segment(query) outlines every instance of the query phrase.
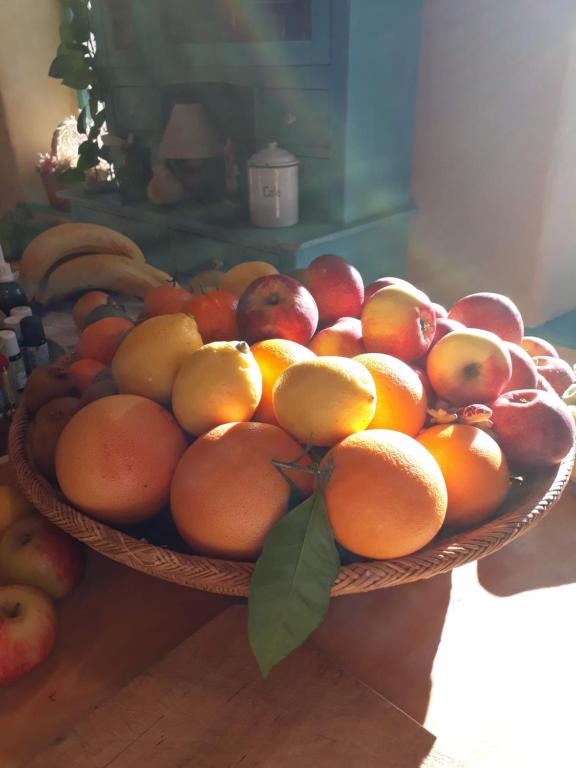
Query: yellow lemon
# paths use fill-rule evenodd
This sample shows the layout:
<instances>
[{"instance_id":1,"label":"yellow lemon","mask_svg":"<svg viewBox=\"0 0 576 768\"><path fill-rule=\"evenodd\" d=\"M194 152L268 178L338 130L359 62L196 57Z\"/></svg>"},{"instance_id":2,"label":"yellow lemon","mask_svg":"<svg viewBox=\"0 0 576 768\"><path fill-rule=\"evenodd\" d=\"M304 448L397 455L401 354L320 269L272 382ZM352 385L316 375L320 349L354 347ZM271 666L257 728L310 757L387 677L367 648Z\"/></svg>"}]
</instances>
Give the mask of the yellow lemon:
<instances>
[{"instance_id":1,"label":"yellow lemon","mask_svg":"<svg viewBox=\"0 0 576 768\"><path fill-rule=\"evenodd\" d=\"M112 375L121 394L131 394L143 396L165 405L170 403L174 380L183 361L202 346L202 340L193 317L183 313L177 313L166 315L159 315L146 320L134 328L121 343L112 361Z\"/></svg>"},{"instance_id":2,"label":"yellow lemon","mask_svg":"<svg viewBox=\"0 0 576 768\"><path fill-rule=\"evenodd\" d=\"M278 424L303 443L321 446L332 446L348 436L367 428L374 416L376 405L376 389L372 376L364 366L353 360L335 356L325 356L296 363L287 368L277 381L273 393L273 405Z\"/></svg>"},{"instance_id":3,"label":"yellow lemon","mask_svg":"<svg viewBox=\"0 0 576 768\"><path fill-rule=\"evenodd\" d=\"M255 421L278 425L274 412L272 396L274 385L282 373L292 364L305 360L310 360L316 357L315 353L302 345L290 340L282 339L268 339L254 344L251 349L262 374L263 389L260 403L254 417Z\"/></svg>"},{"instance_id":4,"label":"yellow lemon","mask_svg":"<svg viewBox=\"0 0 576 768\"><path fill-rule=\"evenodd\" d=\"M228 291L238 297L243 293L250 284L258 278L278 273L278 269L267 262L257 261L250 261L236 265L223 275L219 288Z\"/></svg>"},{"instance_id":5,"label":"yellow lemon","mask_svg":"<svg viewBox=\"0 0 576 768\"><path fill-rule=\"evenodd\" d=\"M0 485L0 537L13 522L34 512L34 508L16 487L5 485Z\"/></svg>"},{"instance_id":6,"label":"yellow lemon","mask_svg":"<svg viewBox=\"0 0 576 768\"><path fill-rule=\"evenodd\" d=\"M262 378L259 368L247 342L215 342L205 345L189 357L183 364L175 380L172 396L172 404L174 415L182 427L192 435L200 435L215 427L225 423L250 421L258 406L262 393Z\"/></svg>"}]
</instances>

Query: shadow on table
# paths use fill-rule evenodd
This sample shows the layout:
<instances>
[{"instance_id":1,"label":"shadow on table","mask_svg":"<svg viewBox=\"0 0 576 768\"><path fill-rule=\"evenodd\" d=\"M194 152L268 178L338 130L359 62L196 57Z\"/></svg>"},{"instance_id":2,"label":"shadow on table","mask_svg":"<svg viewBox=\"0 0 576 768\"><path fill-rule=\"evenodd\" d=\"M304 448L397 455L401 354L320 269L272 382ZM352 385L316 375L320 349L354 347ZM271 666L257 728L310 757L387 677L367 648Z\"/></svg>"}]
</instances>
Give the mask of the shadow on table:
<instances>
[{"instance_id":1,"label":"shadow on table","mask_svg":"<svg viewBox=\"0 0 576 768\"><path fill-rule=\"evenodd\" d=\"M419 722L424 721L428 706L431 688L431 671L442 632L451 592L451 574L443 574L432 579L366 593L333 599L327 618L311 639L313 644L329 655L342 669L356 676Z\"/></svg>"},{"instance_id":2,"label":"shadow on table","mask_svg":"<svg viewBox=\"0 0 576 768\"><path fill-rule=\"evenodd\" d=\"M572 483L566 490L554 509L549 513L537 527L494 554L478 562L478 580L485 589L495 595L503 597L531 590L557 586L576 582L576 488Z\"/></svg>"}]
</instances>

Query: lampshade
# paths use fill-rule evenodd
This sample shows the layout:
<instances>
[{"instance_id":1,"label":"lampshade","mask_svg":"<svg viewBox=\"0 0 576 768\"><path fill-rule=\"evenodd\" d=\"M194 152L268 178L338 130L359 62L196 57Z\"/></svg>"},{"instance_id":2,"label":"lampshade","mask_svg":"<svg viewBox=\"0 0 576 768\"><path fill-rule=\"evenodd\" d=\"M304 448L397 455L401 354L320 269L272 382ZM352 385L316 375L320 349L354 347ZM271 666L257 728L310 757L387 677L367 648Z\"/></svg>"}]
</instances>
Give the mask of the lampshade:
<instances>
[{"instance_id":1,"label":"lampshade","mask_svg":"<svg viewBox=\"0 0 576 768\"><path fill-rule=\"evenodd\" d=\"M202 104L178 104L174 105L169 121L163 136L159 150L160 156L166 159L179 159L198 160L216 157L222 153L222 147L218 141L205 108Z\"/></svg>"}]
</instances>

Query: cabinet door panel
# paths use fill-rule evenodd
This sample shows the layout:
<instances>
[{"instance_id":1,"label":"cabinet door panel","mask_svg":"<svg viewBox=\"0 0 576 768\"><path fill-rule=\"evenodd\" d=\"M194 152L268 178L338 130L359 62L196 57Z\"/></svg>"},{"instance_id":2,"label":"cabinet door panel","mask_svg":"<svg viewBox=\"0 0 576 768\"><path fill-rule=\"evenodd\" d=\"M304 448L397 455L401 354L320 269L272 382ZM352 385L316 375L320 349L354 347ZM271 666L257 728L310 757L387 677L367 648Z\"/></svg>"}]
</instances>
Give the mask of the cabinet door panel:
<instances>
[{"instance_id":1,"label":"cabinet door panel","mask_svg":"<svg viewBox=\"0 0 576 768\"><path fill-rule=\"evenodd\" d=\"M258 93L258 111L257 128L261 143L276 141L282 146L292 151L297 155L324 158L329 157L331 144L331 125L330 92L326 90L288 88L290 89L265 89Z\"/></svg>"},{"instance_id":2,"label":"cabinet door panel","mask_svg":"<svg viewBox=\"0 0 576 768\"><path fill-rule=\"evenodd\" d=\"M141 49L155 67L155 71L159 78L167 82L176 82L182 79L183 68L191 66L281 66L301 64L326 64L330 62L330 0L307 0L309 16L300 30L290 31L290 24L279 30L261 18L268 18L272 10L299 0L238 0L234 3L212 0L138 0L135 20ZM235 9L235 22L231 21L231 9Z\"/></svg>"}]
</instances>

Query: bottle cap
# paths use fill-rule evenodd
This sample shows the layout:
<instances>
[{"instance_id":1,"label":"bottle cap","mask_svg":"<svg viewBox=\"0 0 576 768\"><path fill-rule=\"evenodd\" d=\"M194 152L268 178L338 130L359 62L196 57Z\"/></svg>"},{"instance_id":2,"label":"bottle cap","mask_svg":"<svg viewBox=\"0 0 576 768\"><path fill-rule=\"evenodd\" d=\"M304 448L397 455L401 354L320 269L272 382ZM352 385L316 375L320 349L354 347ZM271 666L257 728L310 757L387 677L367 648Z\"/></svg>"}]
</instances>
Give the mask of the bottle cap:
<instances>
[{"instance_id":1,"label":"bottle cap","mask_svg":"<svg viewBox=\"0 0 576 768\"><path fill-rule=\"evenodd\" d=\"M10 316L22 318L28 316L32 316L33 313L31 308L28 306L19 306L13 307L10 311Z\"/></svg>"},{"instance_id":2,"label":"bottle cap","mask_svg":"<svg viewBox=\"0 0 576 768\"><path fill-rule=\"evenodd\" d=\"M3 329L5 330L0 330L0 339L3 344L3 352L8 357L14 357L20 353L20 349L16 335L13 330Z\"/></svg>"},{"instance_id":3,"label":"bottle cap","mask_svg":"<svg viewBox=\"0 0 576 768\"><path fill-rule=\"evenodd\" d=\"M18 340L21 341L21 328L20 324L22 318L15 316L10 315L3 320L3 325L4 329L13 330Z\"/></svg>"},{"instance_id":4,"label":"bottle cap","mask_svg":"<svg viewBox=\"0 0 576 768\"><path fill-rule=\"evenodd\" d=\"M20 324L23 342L25 346L32 347L42 346L46 341L43 324L40 317L32 315L30 316L21 318Z\"/></svg>"}]
</instances>

